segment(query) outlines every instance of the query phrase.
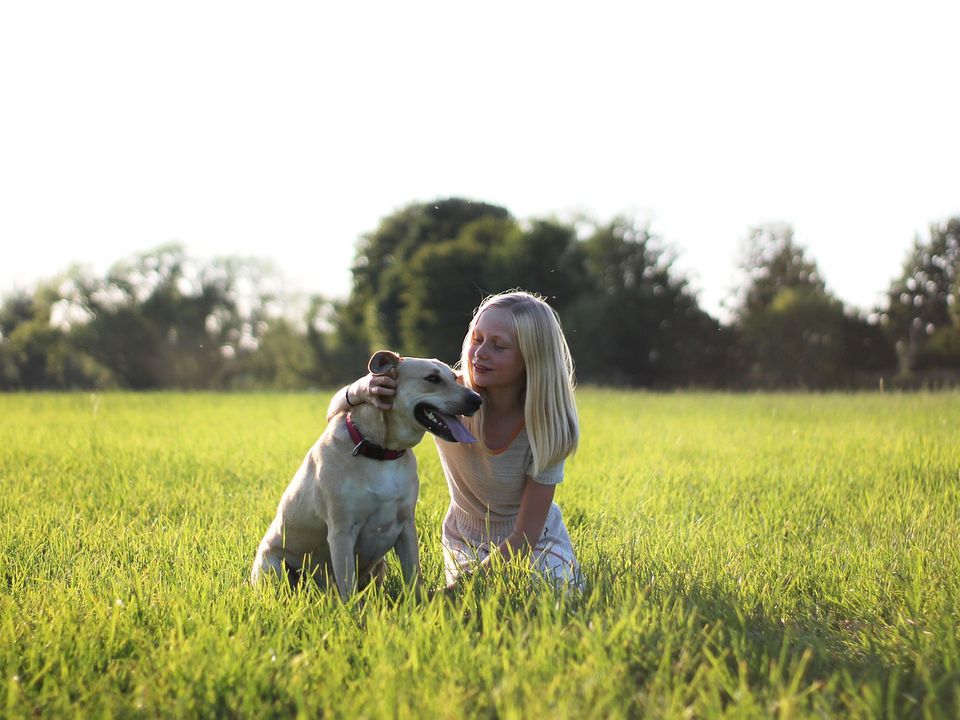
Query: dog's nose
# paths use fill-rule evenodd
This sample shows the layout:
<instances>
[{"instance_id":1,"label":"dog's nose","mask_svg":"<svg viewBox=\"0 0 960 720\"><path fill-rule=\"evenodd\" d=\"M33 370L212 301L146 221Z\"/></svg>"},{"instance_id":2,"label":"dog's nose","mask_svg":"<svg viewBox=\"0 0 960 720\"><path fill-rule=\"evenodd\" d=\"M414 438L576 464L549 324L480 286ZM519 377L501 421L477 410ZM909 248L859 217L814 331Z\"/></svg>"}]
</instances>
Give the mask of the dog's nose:
<instances>
[{"instance_id":1,"label":"dog's nose","mask_svg":"<svg viewBox=\"0 0 960 720\"><path fill-rule=\"evenodd\" d=\"M467 403L471 411L472 412L476 412L481 407L482 403L482 399L480 395L474 391L470 391L470 395L468 396Z\"/></svg>"}]
</instances>

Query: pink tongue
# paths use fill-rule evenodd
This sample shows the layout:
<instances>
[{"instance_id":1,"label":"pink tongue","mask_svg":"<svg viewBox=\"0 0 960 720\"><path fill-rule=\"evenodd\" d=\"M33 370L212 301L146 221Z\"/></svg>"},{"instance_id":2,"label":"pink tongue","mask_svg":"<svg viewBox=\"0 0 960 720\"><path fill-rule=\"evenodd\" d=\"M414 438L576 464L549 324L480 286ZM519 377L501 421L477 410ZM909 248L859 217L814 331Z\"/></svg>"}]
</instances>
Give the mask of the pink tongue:
<instances>
[{"instance_id":1,"label":"pink tongue","mask_svg":"<svg viewBox=\"0 0 960 720\"><path fill-rule=\"evenodd\" d=\"M477 440L460 422L456 417L442 413L437 410L437 415L445 422L458 442L469 443L477 442Z\"/></svg>"}]
</instances>

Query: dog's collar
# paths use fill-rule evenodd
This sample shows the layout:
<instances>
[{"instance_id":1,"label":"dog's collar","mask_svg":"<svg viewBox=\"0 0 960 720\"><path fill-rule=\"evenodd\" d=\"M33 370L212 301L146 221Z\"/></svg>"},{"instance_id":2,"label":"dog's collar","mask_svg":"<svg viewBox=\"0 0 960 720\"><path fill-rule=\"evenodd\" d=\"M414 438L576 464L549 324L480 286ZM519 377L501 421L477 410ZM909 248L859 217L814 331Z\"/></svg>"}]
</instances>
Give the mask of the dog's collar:
<instances>
[{"instance_id":1,"label":"dog's collar","mask_svg":"<svg viewBox=\"0 0 960 720\"><path fill-rule=\"evenodd\" d=\"M356 444L352 452L352 456L362 455L369 458L382 461L387 460L394 460L401 457L406 453L406 449L396 450L390 450L371 443L362 436L353 421L351 413L348 412L346 416L346 424L351 440Z\"/></svg>"}]
</instances>

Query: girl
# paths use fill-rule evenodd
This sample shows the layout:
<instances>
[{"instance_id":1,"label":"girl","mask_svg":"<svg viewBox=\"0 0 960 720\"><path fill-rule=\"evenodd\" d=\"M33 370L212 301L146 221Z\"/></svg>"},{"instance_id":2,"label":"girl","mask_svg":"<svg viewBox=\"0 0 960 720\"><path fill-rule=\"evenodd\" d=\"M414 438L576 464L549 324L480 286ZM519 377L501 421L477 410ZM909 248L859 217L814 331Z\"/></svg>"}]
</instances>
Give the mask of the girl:
<instances>
[{"instance_id":1,"label":"girl","mask_svg":"<svg viewBox=\"0 0 960 720\"><path fill-rule=\"evenodd\" d=\"M538 573L557 586L581 587L579 567L558 506L553 501L556 486L563 478L564 459L576 450L580 430L574 398L573 362L556 313L542 299L526 292L511 292L488 297L475 312L464 339L458 369L465 384L480 393L485 403L476 415L462 420L478 439L477 444L451 443L435 438L451 499L442 530L446 580L451 590L463 572L489 568L495 556L508 560L528 556ZM397 382L387 375L367 375L334 395L327 419L361 401L382 409L390 408Z\"/></svg>"}]
</instances>

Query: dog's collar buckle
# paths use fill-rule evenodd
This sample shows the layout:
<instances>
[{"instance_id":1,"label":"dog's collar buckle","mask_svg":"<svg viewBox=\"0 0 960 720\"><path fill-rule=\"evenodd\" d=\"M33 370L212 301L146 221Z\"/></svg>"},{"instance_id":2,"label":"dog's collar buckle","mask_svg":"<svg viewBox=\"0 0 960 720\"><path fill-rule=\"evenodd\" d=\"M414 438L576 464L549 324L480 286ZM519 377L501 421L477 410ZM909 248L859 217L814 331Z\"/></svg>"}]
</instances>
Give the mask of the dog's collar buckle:
<instances>
[{"instance_id":1,"label":"dog's collar buckle","mask_svg":"<svg viewBox=\"0 0 960 720\"><path fill-rule=\"evenodd\" d=\"M387 460L394 460L401 457L406 453L406 449L396 450L390 450L371 443L362 436L353 421L351 412L346 414L346 424L351 440L356 443L352 453L354 457L361 455L373 459L382 461Z\"/></svg>"}]
</instances>

